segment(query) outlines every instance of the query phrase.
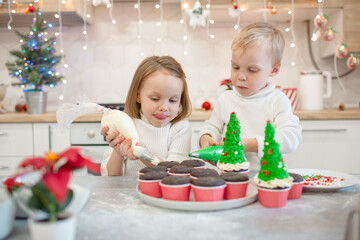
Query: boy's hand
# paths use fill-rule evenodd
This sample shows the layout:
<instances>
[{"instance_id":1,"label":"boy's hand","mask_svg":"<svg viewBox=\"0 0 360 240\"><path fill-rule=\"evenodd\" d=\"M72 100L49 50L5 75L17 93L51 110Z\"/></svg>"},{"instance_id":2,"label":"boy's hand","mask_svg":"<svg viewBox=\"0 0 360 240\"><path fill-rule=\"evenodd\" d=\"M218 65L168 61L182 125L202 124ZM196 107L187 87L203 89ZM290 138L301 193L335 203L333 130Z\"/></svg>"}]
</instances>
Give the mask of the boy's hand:
<instances>
[{"instance_id":1,"label":"boy's hand","mask_svg":"<svg viewBox=\"0 0 360 240\"><path fill-rule=\"evenodd\" d=\"M215 140L209 135L207 134L205 134L201 136L200 141L200 147L203 148L208 147L210 145L215 145L217 144Z\"/></svg>"}]
</instances>

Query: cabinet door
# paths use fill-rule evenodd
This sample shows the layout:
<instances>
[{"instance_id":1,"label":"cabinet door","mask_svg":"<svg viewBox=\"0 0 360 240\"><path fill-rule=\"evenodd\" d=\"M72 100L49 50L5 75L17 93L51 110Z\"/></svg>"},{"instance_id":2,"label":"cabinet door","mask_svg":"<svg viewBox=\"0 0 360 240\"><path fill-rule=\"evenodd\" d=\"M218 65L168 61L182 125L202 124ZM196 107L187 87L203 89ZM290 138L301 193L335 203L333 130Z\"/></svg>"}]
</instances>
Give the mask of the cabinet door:
<instances>
[{"instance_id":1,"label":"cabinet door","mask_svg":"<svg viewBox=\"0 0 360 240\"><path fill-rule=\"evenodd\" d=\"M199 149L198 143L199 133L204 124L204 121L190 121L190 122L192 129L191 147L191 152L195 151Z\"/></svg>"},{"instance_id":2,"label":"cabinet door","mask_svg":"<svg viewBox=\"0 0 360 240\"><path fill-rule=\"evenodd\" d=\"M14 174L17 167L25 158L26 157L18 157L9 156L5 157L0 157L0 176L3 177L10 176Z\"/></svg>"},{"instance_id":3,"label":"cabinet door","mask_svg":"<svg viewBox=\"0 0 360 240\"><path fill-rule=\"evenodd\" d=\"M0 156L33 156L33 131L31 123L23 123L19 124L13 123L15 124L0 124Z\"/></svg>"},{"instance_id":4,"label":"cabinet door","mask_svg":"<svg viewBox=\"0 0 360 240\"><path fill-rule=\"evenodd\" d=\"M360 152L358 148L360 141L360 120L302 120L301 123L303 130L302 134L303 138L301 143L295 153L284 155L284 159L287 164L289 169L294 168L301 168L324 169L344 172L347 173L360 173Z\"/></svg>"},{"instance_id":5,"label":"cabinet door","mask_svg":"<svg viewBox=\"0 0 360 240\"><path fill-rule=\"evenodd\" d=\"M62 132L56 123L34 123L34 155L39 156L43 155L50 150L57 152L61 152L70 147L70 135L69 130Z\"/></svg>"}]
</instances>

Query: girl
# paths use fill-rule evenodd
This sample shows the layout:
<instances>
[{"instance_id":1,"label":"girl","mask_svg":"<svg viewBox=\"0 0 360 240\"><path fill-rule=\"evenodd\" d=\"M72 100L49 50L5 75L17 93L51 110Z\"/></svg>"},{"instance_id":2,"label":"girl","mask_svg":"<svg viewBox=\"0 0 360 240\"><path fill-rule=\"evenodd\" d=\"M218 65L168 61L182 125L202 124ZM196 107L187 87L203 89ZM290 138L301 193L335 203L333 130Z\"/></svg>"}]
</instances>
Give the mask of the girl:
<instances>
[{"instance_id":1,"label":"girl","mask_svg":"<svg viewBox=\"0 0 360 240\"><path fill-rule=\"evenodd\" d=\"M125 111L133 120L139 135L139 141L144 144L151 153L163 161L168 160L173 160L178 161L186 159L187 155L190 151L191 139L191 128L189 122L185 119L191 112L191 105L189 97L185 74L182 69L180 64L173 58L169 56L153 56L145 59L138 67L133 78L127 97L125 105ZM130 176L135 176L140 169L146 166L151 166L151 163L137 160L133 153L131 145L131 140L128 140L117 133L106 134L108 128L104 127L101 132L112 149L104 154L104 159L101 165L102 175L106 175L119 176L123 175Z\"/></svg>"}]
</instances>

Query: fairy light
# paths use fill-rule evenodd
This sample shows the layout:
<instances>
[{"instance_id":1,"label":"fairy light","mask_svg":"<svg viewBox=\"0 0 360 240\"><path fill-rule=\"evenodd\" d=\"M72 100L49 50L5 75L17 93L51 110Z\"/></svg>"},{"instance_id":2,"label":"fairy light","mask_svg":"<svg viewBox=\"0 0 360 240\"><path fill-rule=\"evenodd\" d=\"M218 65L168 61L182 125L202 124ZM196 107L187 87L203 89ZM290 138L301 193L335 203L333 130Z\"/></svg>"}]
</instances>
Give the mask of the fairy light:
<instances>
[{"instance_id":1,"label":"fairy light","mask_svg":"<svg viewBox=\"0 0 360 240\"><path fill-rule=\"evenodd\" d=\"M86 18L91 14L87 14L87 0L84 0L84 7L83 22L84 20L83 29L83 33L85 37L85 43L83 47L83 50L87 50L88 41L87 28L87 22Z\"/></svg>"},{"instance_id":2,"label":"fairy light","mask_svg":"<svg viewBox=\"0 0 360 240\"><path fill-rule=\"evenodd\" d=\"M297 54L297 50L295 42L296 37L295 36L294 27L295 9L295 5L294 0L291 0L291 15L290 30L292 38L290 45L291 48L295 48L294 51L294 53L292 57L291 64L292 66L296 66L295 58Z\"/></svg>"},{"instance_id":3,"label":"fairy light","mask_svg":"<svg viewBox=\"0 0 360 240\"><path fill-rule=\"evenodd\" d=\"M12 13L11 9L11 5L10 0L8 0L8 8L9 20L7 26L10 31L12 29L11 24L11 23L13 20L12 14L10 13Z\"/></svg>"},{"instance_id":4,"label":"fairy light","mask_svg":"<svg viewBox=\"0 0 360 240\"><path fill-rule=\"evenodd\" d=\"M183 24L183 29L184 33L183 40L186 41L186 44L184 44L184 49L183 53L185 57L186 56L188 55L188 50L190 42L190 39L188 34L188 30L186 22L186 18L187 16L185 11L190 7L188 3L183 0L181 0L181 4L182 10L181 8L182 16L182 17L179 22L181 23L179 24Z\"/></svg>"},{"instance_id":5,"label":"fairy light","mask_svg":"<svg viewBox=\"0 0 360 240\"><path fill-rule=\"evenodd\" d=\"M239 4L239 1L237 0L238 4L239 7L240 5L240 11L243 12L247 10L248 9L248 5L247 0L242 0L242 3Z\"/></svg>"},{"instance_id":6,"label":"fairy light","mask_svg":"<svg viewBox=\"0 0 360 240\"><path fill-rule=\"evenodd\" d=\"M109 13L111 21L113 24L116 24L116 21L113 16L113 7L114 5L113 0L110 0L112 1L108 4L107 5L108 9L109 7Z\"/></svg>"},{"instance_id":7,"label":"fairy light","mask_svg":"<svg viewBox=\"0 0 360 240\"><path fill-rule=\"evenodd\" d=\"M285 28L285 32L290 32L291 28L290 30L290 27L286 27L288 28Z\"/></svg>"},{"instance_id":8,"label":"fairy light","mask_svg":"<svg viewBox=\"0 0 360 240\"><path fill-rule=\"evenodd\" d=\"M236 25L233 26L234 30L239 31L240 26L240 22L241 12L244 12L245 11L247 4L246 0L243 0L241 7L236 9L238 12L237 16L237 20ZM236 6L239 6L240 2L240 0L236 0ZM242 10L243 8L244 10Z\"/></svg>"},{"instance_id":9,"label":"fairy light","mask_svg":"<svg viewBox=\"0 0 360 240\"><path fill-rule=\"evenodd\" d=\"M141 9L140 0L137 0L137 2L134 6L135 9L137 9L138 15L138 32L137 37L139 41L139 48L141 52L140 51L140 56L144 56L145 55L143 51L141 50L143 49L142 42L142 25L143 23L141 15Z\"/></svg>"},{"instance_id":10,"label":"fairy light","mask_svg":"<svg viewBox=\"0 0 360 240\"><path fill-rule=\"evenodd\" d=\"M209 14L207 20L207 24L206 28L207 34L212 40L213 38L214 40L215 36L214 34L210 34L210 27L211 21L214 21L212 20L211 19L211 13L210 8L211 4L211 0L208 0L208 2L206 6L207 9L209 9Z\"/></svg>"},{"instance_id":11,"label":"fairy light","mask_svg":"<svg viewBox=\"0 0 360 240\"><path fill-rule=\"evenodd\" d=\"M59 32L55 32L55 36L59 36L60 53L62 57L61 59L60 70L63 76L65 75L65 70L63 69L68 67L68 66L65 62L65 56L63 46L62 24L62 18L61 11L62 13L61 6L62 0L58 0L58 13L55 15L58 15L59 23ZM66 90L66 83L67 83L65 79L62 80L63 87L62 92L59 97L59 99L61 102L64 98L64 97Z\"/></svg>"}]
</instances>

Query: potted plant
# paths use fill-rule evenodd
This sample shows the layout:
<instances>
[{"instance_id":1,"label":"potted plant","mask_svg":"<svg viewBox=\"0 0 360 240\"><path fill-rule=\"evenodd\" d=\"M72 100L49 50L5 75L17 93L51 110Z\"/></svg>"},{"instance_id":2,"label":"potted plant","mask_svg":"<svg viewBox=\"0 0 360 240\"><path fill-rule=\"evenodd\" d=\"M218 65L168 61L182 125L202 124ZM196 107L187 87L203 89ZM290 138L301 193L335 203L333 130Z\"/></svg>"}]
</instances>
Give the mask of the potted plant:
<instances>
[{"instance_id":1,"label":"potted plant","mask_svg":"<svg viewBox=\"0 0 360 240\"><path fill-rule=\"evenodd\" d=\"M73 170L85 167L94 172L99 173L100 169L99 166L81 155L79 148L70 148L61 154L57 154L51 151L47 153L45 157L38 157L25 159L18 167L18 172L13 176L4 181L4 183L20 208L26 212L29 216L29 226L32 239L75 239L75 230L76 220L75 216L71 216L65 211L74 198L74 192L69 185L69 181Z\"/></svg>"},{"instance_id":2,"label":"potted plant","mask_svg":"<svg viewBox=\"0 0 360 240\"><path fill-rule=\"evenodd\" d=\"M60 62L62 55L55 55L56 37L49 37L47 30L53 26L52 24L47 22L41 15L41 9L36 9L34 16L33 23L30 27L30 32L28 33L15 32L20 38L21 45L19 50L11 50L9 53L17 59L13 62L7 62L6 65L8 69L10 77L18 78L19 81L11 83L13 85L17 85L24 88L28 111L31 114L40 114L46 112L47 93L44 91L43 86L47 85L53 88L58 82L63 80L63 78L56 70L54 66Z\"/></svg>"},{"instance_id":3,"label":"potted plant","mask_svg":"<svg viewBox=\"0 0 360 240\"><path fill-rule=\"evenodd\" d=\"M222 80L220 84L220 86L226 86L226 90L232 90L232 85L233 87L231 80L229 79L224 79L226 80Z\"/></svg>"}]
</instances>

